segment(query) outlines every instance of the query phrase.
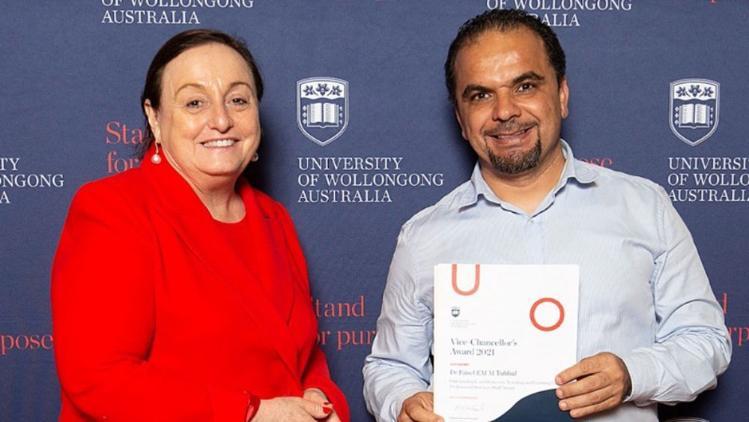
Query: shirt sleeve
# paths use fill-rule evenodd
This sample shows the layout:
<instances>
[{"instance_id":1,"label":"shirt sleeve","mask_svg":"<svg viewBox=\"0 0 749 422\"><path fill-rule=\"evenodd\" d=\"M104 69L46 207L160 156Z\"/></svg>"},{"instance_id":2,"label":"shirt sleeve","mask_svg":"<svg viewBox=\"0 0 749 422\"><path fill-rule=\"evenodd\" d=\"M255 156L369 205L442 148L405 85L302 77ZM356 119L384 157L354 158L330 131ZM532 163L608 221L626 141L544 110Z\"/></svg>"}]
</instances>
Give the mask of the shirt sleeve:
<instances>
[{"instance_id":1,"label":"shirt sleeve","mask_svg":"<svg viewBox=\"0 0 749 422\"><path fill-rule=\"evenodd\" d=\"M664 246L663 251L656 259L653 280L653 289L657 326L654 344L649 347L639 348L622 357L631 376L632 390L629 399L639 406L646 406L655 402L671 403L695 400L698 394L717 385L717 376L726 371L731 355L731 342L726 328L722 309L715 298L691 235L663 189L659 189L659 234Z\"/></svg>"},{"instance_id":2,"label":"shirt sleeve","mask_svg":"<svg viewBox=\"0 0 749 422\"><path fill-rule=\"evenodd\" d=\"M371 354L366 358L363 370L364 380L364 394L367 407L379 422L394 421L400 412L403 401L415 393L428 390L432 374L432 364L430 358L432 342L432 311L419 299L418 279L414 276L416 266L402 229L395 251L384 292L381 314L377 322L377 333L374 340Z\"/></svg>"},{"instance_id":3,"label":"shirt sleeve","mask_svg":"<svg viewBox=\"0 0 749 422\"><path fill-rule=\"evenodd\" d=\"M154 279L159 276L159 249L144 212L110 186L86 185L74 198L65 224L52 271L52 308L56 363L64 397L81 414L96 420L127 421L244 421L249 401L249 392L225 390L193 382L190 375L155 367L147 361L154 335L156 313L154 295Z\"/></svg>"}]
</instances>

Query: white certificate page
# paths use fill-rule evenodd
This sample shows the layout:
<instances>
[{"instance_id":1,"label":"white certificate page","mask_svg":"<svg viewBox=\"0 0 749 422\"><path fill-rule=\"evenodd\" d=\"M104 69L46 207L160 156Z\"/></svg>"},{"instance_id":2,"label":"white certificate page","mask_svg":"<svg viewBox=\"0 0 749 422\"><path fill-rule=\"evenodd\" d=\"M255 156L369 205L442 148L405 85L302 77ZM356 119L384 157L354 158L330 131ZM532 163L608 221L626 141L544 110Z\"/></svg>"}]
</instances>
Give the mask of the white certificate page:
<instances>
[{"instance_id":1,"label":"white certificate page","mask_svg":"<svg viewBox=\"0 0 749 422\"><path fill-rule=\"evenodd\" d=\"M538 407L531 401L543 396L548 405L557 406L552 396L537 393L555 389L554 376L576 362L577 323L579 287L579 269L577 265L497 265L475 264L440 264L435 267L434 302L434 411L448 421L492 421L509 412L524 412Z\"/></svg>"}]
</instances>

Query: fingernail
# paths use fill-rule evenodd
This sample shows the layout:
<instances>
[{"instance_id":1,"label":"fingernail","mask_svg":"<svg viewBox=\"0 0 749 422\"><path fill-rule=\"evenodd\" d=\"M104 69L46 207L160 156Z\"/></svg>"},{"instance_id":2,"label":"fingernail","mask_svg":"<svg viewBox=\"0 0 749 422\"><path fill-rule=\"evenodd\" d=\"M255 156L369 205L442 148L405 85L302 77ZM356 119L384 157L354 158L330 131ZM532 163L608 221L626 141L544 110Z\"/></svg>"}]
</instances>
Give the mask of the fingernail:
<instances>
[{"instance_id":1,"label":"fingernail","mask_svg":"<svg viewBox=\"0 0 749 422\"><path fill-rule=\"evenodd\" d=\"M566 411L568 408L568 406L566 402L563 401L559 403L559 405L560 409Z\"/></svg>"},{"instance_id":2,"label":"fingernail","mask_svg":"<svg viewBox=\"0 0 749 422\"><path fill-rule=\"evenodd\" d=\"M563 398L563 393L561 389L556 389L556 396L561 399Z\"/></svg>"},{"instance_id":3,"label":"fingernail","mask_svg":"<svg viewBox=\"0 0 749 422\"><path fill-rule=\"evenodd\" d=\"M327 415L329 415L332 411L333 410L329 407L323 407L323 412Z\"/></svg>"}]
</instances>

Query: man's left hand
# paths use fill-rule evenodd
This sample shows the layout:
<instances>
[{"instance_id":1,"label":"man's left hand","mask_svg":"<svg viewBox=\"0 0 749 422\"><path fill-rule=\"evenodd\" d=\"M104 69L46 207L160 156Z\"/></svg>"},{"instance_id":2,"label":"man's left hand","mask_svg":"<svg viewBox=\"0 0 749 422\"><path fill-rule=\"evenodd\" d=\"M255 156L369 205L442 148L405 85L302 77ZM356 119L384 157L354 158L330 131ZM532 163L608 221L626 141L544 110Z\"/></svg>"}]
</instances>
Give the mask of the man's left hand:
<instances>
[{"instance_id":1,"label":"man's left hand","mask_svg":"<svg viewBox=\"0 0 749 422\"><path fill-rule=\"evenodd\" d=\"M555 381L560 387L556 389L556 395L560 399L559 406L561 410L570 412L571 417L578 418L587 416L614 408L620 405L631 390L631 379L625 364L619 357L611 353L604 352L581 360L575 365L563 371L556 376Z\"/></svg>"}]
</instances>

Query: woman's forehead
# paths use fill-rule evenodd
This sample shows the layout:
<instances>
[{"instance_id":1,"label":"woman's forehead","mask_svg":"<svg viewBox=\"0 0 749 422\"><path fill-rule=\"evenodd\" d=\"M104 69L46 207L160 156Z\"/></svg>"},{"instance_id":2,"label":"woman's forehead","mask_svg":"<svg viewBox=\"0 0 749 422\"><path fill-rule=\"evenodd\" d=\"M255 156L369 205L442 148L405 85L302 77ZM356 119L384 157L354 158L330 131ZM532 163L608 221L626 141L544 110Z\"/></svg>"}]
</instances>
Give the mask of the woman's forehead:
<instances>
[{"instance_id":1,"label":"woman's forehead","mask_svg":"<svg viewBox=\"0 0 749 422\"><path fill-rule=\"evenodd\" d=\"M187 84L201 85L205 86L219 84L228 86L242 81L254 89L250 68L242 56L232 48L222 44L210 43L191 48L180 54L166 65L163 74L163 88L176 90Z\"/></svg>"}]
</instances>

